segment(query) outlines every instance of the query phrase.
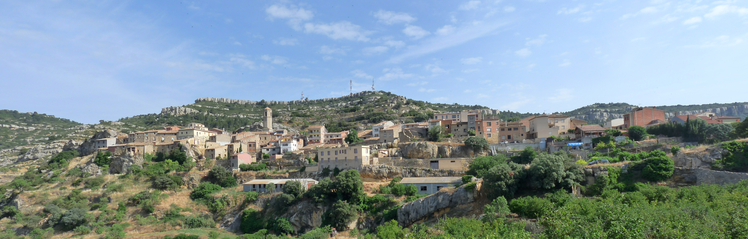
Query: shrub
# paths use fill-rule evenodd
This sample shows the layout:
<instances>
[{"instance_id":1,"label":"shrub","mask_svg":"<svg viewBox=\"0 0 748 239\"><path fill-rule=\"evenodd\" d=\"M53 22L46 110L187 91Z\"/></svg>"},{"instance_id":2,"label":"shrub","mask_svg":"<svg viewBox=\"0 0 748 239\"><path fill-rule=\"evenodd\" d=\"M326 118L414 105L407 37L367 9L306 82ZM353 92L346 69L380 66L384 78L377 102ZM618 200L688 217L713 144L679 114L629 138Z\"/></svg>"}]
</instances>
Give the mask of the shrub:
<instances>
[{"instance_id":1,"label":"shrub","mask_svg":"<svg viewBox=\"0 0 748 239\"><path fill-rule=\"evenodd\" d=\"M483 152L481 151L486 150L489 148L487 140L485 138L477 137L469 137L469 138L465 140L465 145L470 148L474 150L472 151L479 152Z\"/></svg>"},{"instance_id":2,"label":"shrub","mask_svg":"<svg viewBox=\"0 0 748 239\"><path fill-rule=\"evenodd\" d=\"M387 222L382 225L378 226L376 230L377 232L377 238L383 239L398 238L405 238L406 233L401 226L398 225L397 221L393 220L388 222Z\"/></svg>"},{"instance_id":3,"label":"shrub","mask_svg":"<svg viewBox=\"0 0 748 239\"><path fill-rule=\"evenodd\" d=\"M10 217L14 217L19 214L20 214L20 212L16 207L12 206L4 206L0 212L0 218Z\"/></svg>"},{"instance_id":4,"label":"shrub","mask_svg":"<svg viewBox=\"0 0 748 239\"><path fill-rule=\"evenodd\" d=\"M629 136L632 140L636 141L640 141L643 140L647 133L646 129L640 126L630 126L628 130Z\"/></svg>"},{"instance_id":5,"label":"shrub","mask_svg":"<svg viewBox=\"0 0 748 239\"><path fill-rule=\"evenodd\" d=\"M474 176L472 175L463 175L462 178L462 184L466 184L472 182L472 180Z\"/></svg>"},{"instance_id":6,"label":"shrub","mask_svg":"<svg viewBox=\"0 0 748 239\"><path fill-rule=\"evenodd\" d=\"M484 221L490 222L494 221L499 218L502 218L511 213L506 200L502 195L493 200L491 203L484 206L484 212L485 214Z\"/></svg>"},{"instance_id":7,"label":"shrub","mask_svg":"<svg viewBox=\"0 0 748 239\"><path fill-rule=\"evenodd\" d=\"M474 175L479 178L483 178L487 171L493 167L499 164L505 163L507 160L506 156L499 155L497 156L488 156L476 157L473 161L469 166L469 170L465 173L469 175Z\"/></svg>"},{"instance_id":8,"label":"shrub","mask_svg":"<svg viewBox=\"0 0 748 239\"><path fill-rule=\"evenodd\" d=\"M84 184L87 188L94 189L99 189L101 185L102 185L105 183L105 179L101 176L93 178L92 178L85 180Z\"/></svg>"},{"instance_id":9,"label":"shrub","mask_svg":"<svg viewBox=\"0 0 748 239\"><path fill-rule=\"evenodd\" d=\"M205 183L200 183L199 186L190 193L190 198L193 200L203 199L208 198L211 194L221 190L221 186L207 182L203 182Z\"/></svg>"},{"instance_id":10,"label":"shrub","mask_svg":"<svg viewBox=\"0 0 748 239\"><path fill-rule=\"evenodd\" d=\"M245 203L253 202L256 201L259 195L258 192L252 191L245 193Z\"/></svg>"},{"instance_id":11,"label":"shrub","mask_svg":"<svg viewBox=\"0 0 748 239\"><path fill-rule=\"evenodd\" d=\"M469 183L464 186L466 190L471 191L473 191L476 187L477 183L475 182L471 182Z\"/></svg>"},{"instance_id":12,"label":"shrub","mask_svg":"<svg viewBox=\"0 0 748 239\"><path fill-rule=\"evenodd\" d=\"M285 218L280 218L276 220L275 220L273 224L273 230L278 233L281 234L290 234L295 232L293 227L289 221Z\"/></svg>"},{"instance_id":13,"label":"shrub","mask_svg":"<svg viewBox=\"0 0 748 239\"><path fill-rule=\"evenodd\" d=\"M537 157L537 153L532 147L528 146L522 151L519 155L512 157L512 161L519 164L526 164L530 163Z\"/></svg>"},{"instance_id":14,"label":"shrub","mask_svg":"<svg viewBox=\"0 0 748 239\"><path fill-rule=\"evenodd\" d=\"M152 186L157 189L165 190L169 189L173 189L177 187L177 184L169 177L165 175L161 175L163 176L158 176L153 182Z\"/></svg>"},{"instance_id":15,"label":"shrub","mask_svg":"<svg viewBox=\"0 0 748 239\"><path fill-rule=\"evenodd\" d=\"M299 181L287 181L283 186L283 191L285 194L289 194L293 196L293 197L297 197L302 194L303 194L304 190L304 189Z\"/></svg>"},{"instance_id":16,"label":"shrub","mask_svg":"<svg viewBox=\"0 0 748 239\"><path fill-rule=\"evenodd\" d=\"M331 231L331 227L329 226L324 226L326 227L322 227L316 228L298 237L301 239L328 239Z\"/></svg>"},{"instance_id":17,"label":"shrub","mask_svg":"<svg viewBox=\"0 0 748 239\"><path fill-rule=\"evenodd\" d=\"M551 189L559 187L569 188L583 179L583 173L578 165L572 164L567 166L565 162L569 159L563 156L543 153L534 159L530 167L527 171L528 178L530 187L537 189Z\"/></svg>"},{"instance_id":18,"label":"shrub","mask_svg":"<svg viewBox=\"0 0 748 239\"><path fill-rule=\"evenodd\" d=\"M83 235L88 234L92 231L91 230L88 226L82 225L81 225L77 227L73 230L76 234Z\"/></svg>"},{"instance_id":19,"label":"shrub","mask_svg":"<svg viewBox=\"0 0 748 239\"><path fill-rule=\"evenodd\" d=\"M95 164L101 167L108 166L111 162L111 158L110 160L111 154L112 153L108 151L104 152L106 153L98 152L96 158L95 156L94 162Z\"/></svg>"},{"instance_id":20,"label":"shrub","mask_svg":"<svg viewBox=\"0 0 748 239\"><path fill-rule=\"evenodd\" d=\"M391 193L397 196L404 196L402 195L412 196L416 194L417 192L417 188L413 185L408 185L400 184L398 183L391 187Z\"/></svg>"},{"instance_id":21,"label":"shrub","mask_svg":"<svg viewBox=\"0 0 748 239\"><path fill-rule=\"evenodd\" d=\"M212 181L213 183L221 186L222 187L232 187L237 185L236 179L231 172L220 166L215 166L209 171L208 175L208 179Z\"/></svg>"},{"instance_id":22,"label":"shrub","mask_svg":"<svg viewBox=\"0 0 748 239\"><path fill-rule=\"evenodd\" d=\"M517 189L517 181L519 181L521 170L522 172L522 166L517 164L500 164L493 167L484 175L485 188L491 189L490 193L492 197L504 196L509 198L513 197L514 194Z\"/></svg>"},{"instance_id":23,"label":"shrub","mask_svg":"<svg viewBox=\"0 0 748 239\"><path fill-rule=\"evenodd\" d=\"M677 155L680 150L680 147L676 146L672 146L674 147L671 147L671 152L674 156Z\"/></svg>"},{"instance_id":24,"label":"shrub","mask_svg":"<svg viewBox=\"0 0 748 239\"><path fill-rule=\"evenodd\" d=\"M267 166L265 163L260 163L254 162L256 163L248 164L240 164L240 166L239 166L241 171L261 171L266 170Z\"/></svg>"},{"instance_id":25,"label":"shrub","mask_svg":"<svg viewBox=\"0 0 748 239\"><path fill-rule=\"evenodd\" d=\"M149 214L155 212L155 205L159 204L162 197L167 196L160 193L162 192L157 190L152 192L148 191L143 191L139 193L128 198L128 203L131 205L136 205L140 206L143 211ZM127 208L119 207L118 210L119 211Z\"/></svg>"},{"instance_id":26,"label":"shrub","mask_svg":"<svg viewBox=\"0 0 748 239\"><path fill-rule=\"evenodd\" d=\"M266 224L265 220L262 217L261 213L253 209L247 209L242 212L242 216L241 220L240 225L242 232L247 233L254 233L259 231L265 228Z\"/></svg>"},{"instance_id":27,"label":"shrub","mask_svg":"<svg viewBox=\"0 0 748 239\"><path fill-rule=\"evenodd\" d=\"M188 228L211 228L215 227L215 223L214 220L208 217L203 217L189 216L184 219L184 225Z\"/></svg>"},{"instance_id":28,"label":"shrub","mask_svg":"<svg viewBox=\"0 0 748 239\"><path fill-rule=\"evenodd\" d=\"M88 212L84 209L80 208L73 208L64 213L60 220L60 223L64 229L69 230L76 228L78 226L83 224L87 222L86 216Z\"/></svg>"},{"instance_id":29,"label":"shrub","mask_svg":"<svg viewBox=\"0 0 748 239\"><path fill-rule=\"evenodd\" d=\"M645 168L642 172L642 176L646 179L652 181L661 181L670 178L674 171L674 162L668 157L664 155L661 150L657 152L661 152L662 155L658 155L647 159Z\"/></svg>"},{"instance_id":30,"label":"shrub","mask_svg":"<svg viewBox=\"0 0 748 239\"><path fill-rule=\"evenodd\" d=\"M582 166L588 165L587 164L588 162L582 159L580 159L576 161L575 164Z\"/></svg>"},{"instance_id":31,"label":"shrub","mask_svg":"<svg viewBox=\"0 0 748 239\"><path fill-rule=\"evenodd\" d=\"M518 214L521 216L529 218L539 218L545 215L553 209L553 204L548 200L532 196L530 197L523 197L512 200L509 205L509 209L513 212Z\"/></svg>"}]
</instances>

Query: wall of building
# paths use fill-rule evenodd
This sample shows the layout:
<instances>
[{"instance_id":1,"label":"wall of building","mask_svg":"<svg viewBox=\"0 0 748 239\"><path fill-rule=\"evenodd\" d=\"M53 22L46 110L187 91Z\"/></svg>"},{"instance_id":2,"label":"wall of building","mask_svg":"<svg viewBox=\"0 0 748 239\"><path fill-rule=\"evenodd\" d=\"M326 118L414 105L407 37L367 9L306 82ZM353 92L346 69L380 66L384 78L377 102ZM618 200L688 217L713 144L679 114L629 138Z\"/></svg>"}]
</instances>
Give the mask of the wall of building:
<instances>
[{"instance_id":1,"label":"wall of building","mask_svg":"<svg viewBox=\"0 0 748 239\"><path fill-rule=\"evenodd\" d=\"M333 168L346 169L359 168L364 165L377 164L370 155L371 154L368 146L350 146L352 147L330 148L321 148L317 150L318 156L318 165L322 168Z\"/></svg>"}]
</instances>

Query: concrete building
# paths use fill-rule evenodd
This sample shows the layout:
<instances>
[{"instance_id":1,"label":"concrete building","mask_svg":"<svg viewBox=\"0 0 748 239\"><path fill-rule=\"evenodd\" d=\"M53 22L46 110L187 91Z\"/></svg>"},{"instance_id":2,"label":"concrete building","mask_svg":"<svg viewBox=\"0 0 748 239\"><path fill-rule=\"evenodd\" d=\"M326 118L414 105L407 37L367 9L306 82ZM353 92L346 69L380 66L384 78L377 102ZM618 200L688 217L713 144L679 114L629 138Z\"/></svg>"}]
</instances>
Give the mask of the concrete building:
<instances>
[{"instance_id":1,"label":"concrete building","mask_svg":"<svg viewBox=\"0 0 748 239\"><path fill-rule=\"evenodd\" d=\"M356 169L362 167L360 166L377 164L376 158L371 157L369 146L361 145L356 146L333 148L321 148L317 149L318 159L318 164L320 169L325 168L331 168L329 169L337 168L342 170L347 169Z\"/></svg>"},{"instance_id":2,"label":"concrete building","mask_svg":"<svg viewBox=\"0 0 748 239\"><path fill-rule=\"evenodd\" d=\"M481 118L481 111L479 110L462 110L464 111L457 112L453 112L435 113L433 119L436 120L451 120L457 122L464 122L468 121L468 115L474 115L476 116L476 120Z\"/></svg>"},{"instance_id":3,"label":"concrete building","mask_svg":"<svg viewBox=\"0 0 748 239\"><path fill-rule=\"evenodd\" d=\"M558 114L548 115L543 114L543 115L533 117L530 121L530 128L528 132L528 139L542 139L547 138L553 136L560 137L569 136L573 137L573 134L569 133L569 129L571 129L571 119L567 116Z\"/></svg>"},{"instance_id":4,"label":"concrete building","mask_svg":"<svg viewBox=\"0 0 748 239\"><path fill-rule=\"evenodd\" d=\"M281 154L285 154L287 152L292 152L298 150L299 146L299 144L297 140L289 137L285 137L281 139L280 140L280 152Z\"/></svg>"},{"instance_id":5,"label":"concrete building","mask_svg":"<svg viewBox=\"0 0 748 239\"><path fill-rule=\"evenodd\" d=\"M239 169L239 165L244 164L250 164L256 162L252 156L253 155L251 155L247 153L239 153L231 156L231 166L233 170L237 170Z\"/></svg>"},{"instance_id":6,"label":"concrete building","mask_svg":"<svg viewBox=\"0 0 748 239\"><path fill-rule=\"evenodd\" d=\"M454 185L459 185L462 181L461 177L405 177L399 183L407 185L412 185L416 186L418 194L433 194L446 187L454 187Z\"/></svg>"},{"instance_id":7,"label":"concrete building","mask_svg":"<svg viewBox=\"0 0 748 239\"><path fill-rule=\"evenodd\" d=\"M454 137L467 137L469 136L468 132L469 128L468 126L468 122L466 122L452 121L451 126L450 124L451 132Z\"/></svg>"},{"instance_id":8,"label":"concrete building","mask_svg":"<svg viewBox=\"0 0 748 239\"><path fill-rule=\"evenodd\" d=\"M341 144L343 143L345 138L348 136L349 132L350 131L343 131L339 132L327 132L326 134L326 138L325 143L332 144Z\"/></svg>"},{"instance_id":9,"label":"concrete building","mask_svg":"<svg viewBox=\"0 0 748 239\"><path fill-rule=\"evenodd\" d=\"M486 139L489 144L496 144L500 142L500 136L499 131L500 119L485 119L476 121L476 136L481 137Z\"/></svg>"},{"instance_id":10,"label":"concrete building","mask_svg":"<svg viewBox=\"0 0 748 239\"><path fill-rule=\"evenodd\" d=\"M187 128L185 129L180 129L178 132L177 136L177 140L180 140L190 138L194 138L195 140L195 144L199 145L203 144L208 141L211 135L209 131L204 129L194 128Z\"/></svg>"},{"instance_id":11,"label":"concrete building","mask_svg":"<svg viewBox=\"0 0 748 239\"><path fill-rule=\"evenodd\" d=\"M232 136L228 134L217 134L215 135L209 136L207 142L213 142L221 144L219 145L224 145L228 144L232 142Z\"/></svg>"},{"instance_id":12,"label":"concrete building","mask_svg":"<svg viewBox=\"0 0 748 239\"><path fill-rule=\"evenodd\" d=\"M605 135L605 128L602 127L598 125L583 125L585 126L580 126L575 129L575 138L579 139L586 138L594 138L601 137Z\"/></svg>"},{"instance_id":13,"label":"concrete building","mask_svg":"<svg viewBox=\"0 0 748 239\"><path fill-rule=\"evenodd\" d=\"M617 119L613 119L609 121L608 121L604 124L604 128L613 129L622 129L624 124L624 120L623 118L619 118Z\"/></svg>"},{"instance_id":14,"label":"concrete building","mask_svg":"<svg viewBox=\"0 0 748 239\"><path fill-rule=\"evenodd\" d=\"M272 119L273 121L272 114L272 109L268 107L267 106L264 110L264 130L265 128L268 132L272 132L273 130Z\"/></svg>"},{"instance_id":15,"label":"concrete building","mask_svg":"<svg viewBox=\"0 0 748 239\"><path fill-rule=\"evenodd\" d=\"M528 133L528 127L521 122L512 122L502 121L497 128L499 136L499 142L505 142L503 141L512 142L516 142L514 141L522 142L527 139Z\"/></svg>"},{"instance_id":16,"label":"concrete building","mask_svg":"<svg viewBox=\"0 0 748 239\"><path fill-rule=\"evenodd\" d=\"M664 111L654 108L642 107L638 107L633 109L631 113L624 114L624 123L623 128L627 129L632 126L637 126L646 127L652 125L653 121L667 122Z\"/></svg>"},{"instance_id":17,"label":"concrete building","mask_svg":"<svg viewBox=\"0 0 748 239\"><path fill-rule=\"evenodd\" d=\"M381 122L372 126L372 137L381 137L380 132L382 130L389 127L394 126L394 123L391 121L384 121L382 122Z\"/></svg>"},{"instance_id":18,"label":"concrete building","mask_svg":"<svg viewBox=\"0 0 748 239\"><path fill-rule=\"evenodd\" d=\"M327 131L324 125L312 125L307 128L308 134L308 138L309 144L325 143L324 141L326 138Z\"/></svg>"},{"instance_id":19,"label":"concrete building","mask_svg":"<svg viewBox=\"0 0 748 239\"><path fill-rule=\"evenodd\" d=\"M115 137L110 137L112 138L107 138L97 139L95 142L96 148L103 149L103 148L107 148L116 144L117 138Z\"/></svg>"},{"instance_id":20,"label":"concrete building","mask_svg":"<svg viewBox=\"0 0 748 239\"><path fill-rule=\"evenodd\" d=\"M277 192L282 191L283 186L290 181L296 181L300 182L304 190L308 190L312 186L318 183L316 180L308 178L304 178L300 179L255 179L250 181L243 184L243 191L245 192L254 191L260 193L265 193L269 191ZM272 186L268 185L272 184Z\"/></svg>"}]
</instances>

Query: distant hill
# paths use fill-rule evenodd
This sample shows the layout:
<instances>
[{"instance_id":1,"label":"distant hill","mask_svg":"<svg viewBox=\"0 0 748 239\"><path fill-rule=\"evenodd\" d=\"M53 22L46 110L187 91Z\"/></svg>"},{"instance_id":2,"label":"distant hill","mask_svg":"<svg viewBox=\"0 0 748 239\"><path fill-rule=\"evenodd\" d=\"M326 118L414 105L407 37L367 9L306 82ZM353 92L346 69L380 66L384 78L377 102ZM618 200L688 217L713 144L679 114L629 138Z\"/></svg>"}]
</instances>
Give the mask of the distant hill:
<instances>
[{"instance_id":1,"label":"distant hill","mask_svg":"<svg viewBox=\"0 0 748 239\"><path fill-rule=\"evenodd\" d=\"M634 108L639 107L626 103L596 103L591 105L586 106L567 112L557 112L580 119L586 120L591 124L601 124L609 120L623 117L623 114L627 114ZM657 106L653 107L665 111L668 117L672 117L676 115L692 114L696 114L704 112L713 112L718 115L727 116L735 116L743 118L748 116L748 102L738 102L734 103L729 103L721 104L715 103L711 104L691 105Z\"/></svg>"},{"instance_id":2,"label":"distant hill","mask_svg":"<svg viewBox=\"0 0 748 239\"><path fill-rule=\"evenodd\" d=\"M64 138L74 131L74 127L82 124L68 119L56 117L52 115L40 114L35 112L31 113L25 113L12 110L0 110L0 149L4 149L32 144L45 143Z\"/></svg>"}]
</instances>

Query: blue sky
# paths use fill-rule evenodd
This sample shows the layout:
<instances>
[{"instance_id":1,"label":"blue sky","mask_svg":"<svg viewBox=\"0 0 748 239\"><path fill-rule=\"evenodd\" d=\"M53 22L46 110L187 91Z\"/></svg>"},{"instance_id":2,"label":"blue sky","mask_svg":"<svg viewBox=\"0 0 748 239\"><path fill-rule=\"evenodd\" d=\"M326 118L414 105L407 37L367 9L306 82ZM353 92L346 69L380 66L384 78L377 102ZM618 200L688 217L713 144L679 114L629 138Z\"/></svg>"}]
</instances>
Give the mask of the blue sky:
<instances>
[{"instance_id":1,"label":"blue sky","mask_svg":"<svg viewBox=\"0 0 748 239\"><path fill-rule=\"evenodd\" d=\"M108 1L7 1L0 10L0 108L46 113L86 123L157 112L163 107L188 104L200 97L219 97L252 100L296 100L303 94L311 99L348 95L350 79L355 91L370 90L373 79L377 88L414 99L445 103L478 104L498 109L526 112L566 111L597 102L626 102L639 105L722 103L748 101L744 96L748 83L748 5L745 1L503 1L309 1Z\"/></svg>"}]
</instances>

